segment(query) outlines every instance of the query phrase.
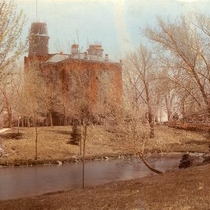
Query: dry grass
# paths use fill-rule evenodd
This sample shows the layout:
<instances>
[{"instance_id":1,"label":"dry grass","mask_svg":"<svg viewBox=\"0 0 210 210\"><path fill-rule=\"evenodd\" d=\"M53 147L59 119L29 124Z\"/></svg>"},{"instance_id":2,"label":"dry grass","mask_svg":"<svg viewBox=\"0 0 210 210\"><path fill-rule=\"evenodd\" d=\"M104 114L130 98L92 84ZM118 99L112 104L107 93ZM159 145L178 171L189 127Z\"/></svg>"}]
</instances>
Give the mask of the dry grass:
<instances>
[{"instance_id":1,"label":"dry grass","mask_svg":"<svg viewBox=\"0 0 210 210\"><path fill-rule=\"evenodd\" d=\"M67 159L73 156L76 156L80 154L80 147L66 143L70 140L71 127L67 126L68 127L44 127L38 128L38 158L41 159L53 159L51 160ZM8 157L3 157L4 161L15 160L23 160L34 159L35 155L35 128L20 128L20 133L23 134L21 139L9 138L2 138L2 147L8 155ZM110 153L116 153L120 151L113 150L110 141L112 133L107 132L101 127L88 127L88 133L86 149L86 155L96 155ZM6 132L2 136L17 132L17 130L13 128L12 130Z\"/></svg>"},{"instance_id":2,"label":"dry grass","mask_svg":"<svg viewBox=\"0 0 210 210\"><path fill-rule=\"evenodd\" d=\"M208 152L208 146L210 143L208 135L206 132L197 132L178 129L172 128L170 128L166 126L161 125L156 127L156 134L155 138L150 141L148 141L149 143L149 147L156 150L169 152L171 151L176 152L185 152L189 151L198 152Z\"/></svg>"},{"instance_id":3,"label":"dry grass","mask_svg":"<svg viewBox=\"0 0 210 210\"><path fill-rule=\"evenodd\" d=\"M146 148L150 151L164 152L183 151L189 151L208 152L208 143L209 145L208 135L205 133L188 131L171 128L162 125L156 126L155 130L156 134L154 139L147 139ZM79 146L75 146L67 143L70 137L71 127L67 126L65 127L44 127L38 128L39 133L38 138L38 158L41 160L51 160L68 159L74 156L79 156L80 150ZM104 154L114 154L130 152L129 150L132 146L132 140L128 141L124 138L123 134L119 136L114 133L106 131L104 127L100 126L90 127L88 129L88 133L86 149L86 155L100 156ZM0 161L23 160L35 159L35 128L20 128L20 132L23 136L19 139L11 138L1 138L1 145L8 155L7 157L1 157ZM14 128L1 135L9 135L18 131ZM141 128L145 130L145 126Z\"/></svg>"}]
</instances>

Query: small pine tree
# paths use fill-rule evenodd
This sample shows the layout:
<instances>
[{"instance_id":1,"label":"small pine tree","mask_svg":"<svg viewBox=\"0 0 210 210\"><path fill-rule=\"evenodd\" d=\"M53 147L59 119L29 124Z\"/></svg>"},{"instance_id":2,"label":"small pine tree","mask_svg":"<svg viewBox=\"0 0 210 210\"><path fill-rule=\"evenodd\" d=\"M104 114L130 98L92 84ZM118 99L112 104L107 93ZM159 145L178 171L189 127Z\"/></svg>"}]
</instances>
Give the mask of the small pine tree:
<instances>
[{"instance_id":1,"label":"small pine tree","mask_svg":"<svg viewBox=\"0 0 210 210\"><path fill-rule=\"evenodd\" d=\"M73 125L70 139L69 143L75 145L79 145L79 143L81 140L81 132L77 122L74 122Z\"/></svg>"}]
</instances>

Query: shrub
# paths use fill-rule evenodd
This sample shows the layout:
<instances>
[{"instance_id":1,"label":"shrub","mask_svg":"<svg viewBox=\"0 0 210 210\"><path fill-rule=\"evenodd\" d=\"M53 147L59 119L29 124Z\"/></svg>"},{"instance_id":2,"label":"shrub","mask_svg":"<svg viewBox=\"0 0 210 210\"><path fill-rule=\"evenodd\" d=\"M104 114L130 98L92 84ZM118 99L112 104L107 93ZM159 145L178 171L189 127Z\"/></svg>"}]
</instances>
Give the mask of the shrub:
<instances>
[{"instance_id":1,"label":"shrub","mask_svg":"<svg viewBox=\"0 0 210 210\"><path fill-rule=\"evenodd\" d=\"M191 158L189 154L184 154L182 157L181 162L180 160L179 168L184 168L184 169L192 166L194 160Z\"/></svg>"},{"instance_id":2,"label":"shrub","mask_svg":"<svg viewBox=\"0 0 210 210\"><path fill-rule=\"evenodd\" d=\"M68 143L75 145L79 145L79 143L81 140L81 132L80 127L76 124L74 124L72 128L72 130L70 140Z\"/></svg>"}]
</instances>

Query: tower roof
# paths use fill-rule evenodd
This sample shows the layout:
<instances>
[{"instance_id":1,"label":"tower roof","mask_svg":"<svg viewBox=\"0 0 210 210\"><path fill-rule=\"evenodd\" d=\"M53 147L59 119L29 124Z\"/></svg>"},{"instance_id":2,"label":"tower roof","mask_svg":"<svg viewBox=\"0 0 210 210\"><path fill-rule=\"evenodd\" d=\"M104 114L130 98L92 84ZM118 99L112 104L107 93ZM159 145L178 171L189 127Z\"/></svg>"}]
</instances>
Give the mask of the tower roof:
<instances>
[{"instance_id":1,"label":"tower roof","mask_svg":"<svg viewBox=\"0 0 210 210\"><path fill-rule=\"evenodd\" d=\"M42 22L35 22L33 23L32 23L30 31L30 34L35 34L41 36L45 36L49 37L48 35L47 24Z\"/></svg>"}]
</instances>

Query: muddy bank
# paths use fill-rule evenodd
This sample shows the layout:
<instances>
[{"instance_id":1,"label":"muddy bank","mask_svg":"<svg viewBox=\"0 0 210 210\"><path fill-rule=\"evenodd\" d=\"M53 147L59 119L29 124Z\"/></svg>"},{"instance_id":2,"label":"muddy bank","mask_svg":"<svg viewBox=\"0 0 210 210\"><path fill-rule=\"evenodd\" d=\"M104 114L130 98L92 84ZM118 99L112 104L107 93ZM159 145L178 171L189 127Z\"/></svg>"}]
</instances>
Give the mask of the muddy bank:
<instances>
[{"instance_id":1,"label":"muddy bank","mask_svg":"<svg viewBox=\"0 0 210 210\"><path fill-rule=\"evenodd\" d=\"M0 160L0 167L12 167L29 166L44 165L61 164L69 163L82 162L83 161L82 156L76 156L76 155L66 159L49 159L31 160L33 159L25 160L11 160L7 161L3 160ZM85 161L96 161L100 160L117 159L124 158L133 156L133 154L126 154L120 153L116 154L106 153L108 154L94 155L90 155L85 157Z\"/></svg>"},{"instance_id":2,"label":"muddy bank","mask_svg":"<svg viewBox=\"0 0 210 210\"><path fill-rule=\"evenodd\" d=\"M5 167L23 167L28 166L47 165L62 164L71 163L75 163L82 162L83 160L81 155L76 157L76 155L66 159L68 158L62 159L49 159L31 160L33 159L25 160L11 160L7 161L3 160L0 160L0 168ZM105 153L107 154L95 155L89 155L85 157L85 162L92 161L100 161L112 159L123 159L136 157L139 158L138 155L131 153L116 153L118 154L112 153ZM164 153L158 153L156 152L147 154L147 157L151 158L155 158L166 157L170 158L172 157L181 158L184 153L185 155L185 152L181 151L176 151L178 152ZM201 153L194 151L189 153L196 159L205 154L206 153Z\"/></svg>"}]
</instances>

